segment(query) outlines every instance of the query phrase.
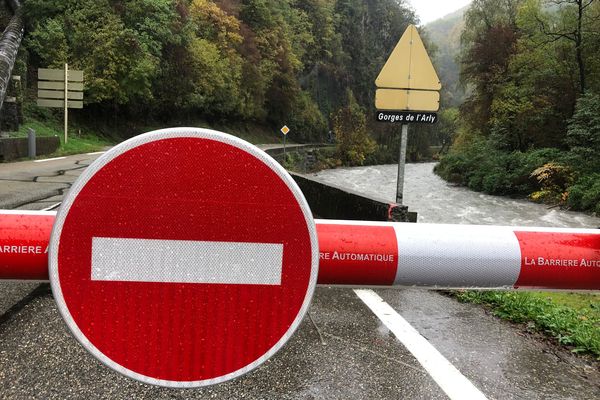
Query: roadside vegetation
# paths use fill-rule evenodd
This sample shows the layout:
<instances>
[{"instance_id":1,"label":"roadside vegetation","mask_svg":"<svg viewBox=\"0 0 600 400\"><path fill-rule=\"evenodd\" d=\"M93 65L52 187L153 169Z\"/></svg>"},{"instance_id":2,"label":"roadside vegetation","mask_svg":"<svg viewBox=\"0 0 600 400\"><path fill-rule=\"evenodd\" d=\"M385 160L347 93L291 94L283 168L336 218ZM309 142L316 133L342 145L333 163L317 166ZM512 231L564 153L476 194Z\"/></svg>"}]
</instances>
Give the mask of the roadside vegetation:
<instances>
[{"instance_id":1,"label":"roadside vegetation","mask_svg":"<svg viewBox=\"0 0 600 400\"><path fill-rule=\"evenodd\" d=\"M71 126L69 130L69 136L66 145L64 142L64 127L63 122L50 111L46 110L45 112L26 112L23 122L19 127L19 131L11 133L13 137L27 137L30 128L32 129L37 137L58 137L60 141L60 146L56 152L50 155L45 155L44 157L60 156L100 151L107 147L115 144L115 142L109 138L96 132L89 130L89 127Z\"/></svg>"},{"instance_id":2,"label":"roadside vegetation","mask_svg":"<svg viewBox=\"0 0 600 400\"><path fill-rule=\"evenodd\" d=\"M600 361L600 295L593 295L566 293L530 292L466 291L459 291L452 294L460 301L486 305L492 308L494 315L513 322L525 324L525 328L531 332L540 332L546 334L558 343L567 346L572 352L589 354Z\"/></svg>"}]
</instances>

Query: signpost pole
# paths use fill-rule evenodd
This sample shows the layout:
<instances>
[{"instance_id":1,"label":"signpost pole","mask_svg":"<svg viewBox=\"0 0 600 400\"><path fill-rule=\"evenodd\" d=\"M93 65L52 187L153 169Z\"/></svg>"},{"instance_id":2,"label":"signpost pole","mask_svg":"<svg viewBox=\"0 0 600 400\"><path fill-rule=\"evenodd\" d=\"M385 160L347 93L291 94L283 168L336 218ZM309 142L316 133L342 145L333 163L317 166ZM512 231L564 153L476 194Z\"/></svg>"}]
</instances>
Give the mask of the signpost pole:
<instances>
[{"instance_id":1,"label":"signpost pole","mask_svg":"<svg viewBox=\"0 0 600 400\"><path fill-rule=\"evenodd\" d=\"M403 189L404 185L405 165L407 145L408 129L408 124L403 124L402 129L400 145L399 154L398 166L397 189L396 199L396 203L402 205L403 203Z\"/></svg>"},{"instance_id":2,"label":"signpost pole","mask_svg":"<svg viewBox=\"0 0 600 400\"><path fill-rule=\"evenodd\" d=\"M64 140L65 144L67 143L68 139L68 65L69 64L65 63L64 72Z\"/></svg>"},{"instance_id":3,"label":"signpost pole","mask_svg":"<svg viewBox=\"0 0 600 400\"><path fill-rule=\"evenodd\" d=\"M284 148L283 157L284 162L286 159L286 141L287 135L290 131L290 129L286 126L288 125L284 125L280 130L283 135L284 135L283 142L283 150Z\"/></svg>"}]
</instances>

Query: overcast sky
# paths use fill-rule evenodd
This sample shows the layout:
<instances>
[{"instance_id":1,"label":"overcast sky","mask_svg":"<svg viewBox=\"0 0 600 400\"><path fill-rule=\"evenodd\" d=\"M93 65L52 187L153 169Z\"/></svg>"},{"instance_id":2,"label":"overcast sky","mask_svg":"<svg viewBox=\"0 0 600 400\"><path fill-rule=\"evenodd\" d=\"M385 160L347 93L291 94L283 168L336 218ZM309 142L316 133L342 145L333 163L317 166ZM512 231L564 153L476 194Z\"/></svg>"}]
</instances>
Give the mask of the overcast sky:
<instances>
[{"instance_id":1,"label":"overcast sky","mask_svg":"<svg viewBox=\"0 0 600 400\"><path fill-rule=\"evenodd\" d=\"M472 0L408 0L412 5L420 19L421 24L425 24L433 21L453 12L470 3Z\"/></svg>"}]
</instances>

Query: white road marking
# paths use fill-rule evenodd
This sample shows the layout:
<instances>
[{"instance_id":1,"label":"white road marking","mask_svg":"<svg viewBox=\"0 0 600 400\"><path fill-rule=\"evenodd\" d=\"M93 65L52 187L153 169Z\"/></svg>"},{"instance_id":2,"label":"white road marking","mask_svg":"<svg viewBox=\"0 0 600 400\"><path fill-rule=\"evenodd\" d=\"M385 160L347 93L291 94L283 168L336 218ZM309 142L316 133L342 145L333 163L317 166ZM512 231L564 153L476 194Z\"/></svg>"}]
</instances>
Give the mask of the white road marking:
<instances>
[{"instance_id":1,"label":"white road marking","mask_svg":"<svg viewBox=\"0 0 600 400\"><path fill-rule=\"evenodd\" d=\"M61 205L61 202L59 202L52 205L41 210L39 211L51 211L57 208Z\"/></svg>"},{"instance_id":2,"label":"white road marking","mask_svg":"<svg viewBox=\"0 0 600 400\"><path fill-rule=\"evenodd\" d=\"M86 155L97 155L106 153L106 151L98 151L100 152L96 152L86 153Z\"/></svg>"},{"instance_id":3,"label":"white road marking","mask_svg":"<svg viewBox=\"0 0 600 400\"><path fill-rule=\"evenodd\" d=\"M200 241L141 239L93 237L92 242L92 256L91 279L99 281L116 281L139 282L225 284L266 285L281 285L283 244L271 243L222 242Z\"/></svg>"},{"instance_id":4,"label":"white road marking","mask_svg":"<svg viewBox=\"0 0 600 400\"><path fill-rule=\"evenodd\" d=\"M49 216L55 216L56 212L55 211L43 210L0 210L0 215L28 215Z\"/></svg>"},{"instance_id":5,"label":"white road marking","mask_svg":"<svg viewBox=\"0 0 600 400\"><path fill-rule=\"evenodd\" d=\"M57 157L55 158L44 159L38 160L34 160L35 163L39 163L51 161L66 159L68 157Z\"/></svg>"},{"instance_id":6,"label":"white road marking","mask_svg":"<svg viewBox=\"0 0 600 400\"><path fill-rule=\"evenodd\" d=\"M485 395L480 391L414 328L377 294L371 290L356 289L355 293L387 327L391 330L398 339L413 355L450 399L487 399Z\"/></svg>"}]
</instances>

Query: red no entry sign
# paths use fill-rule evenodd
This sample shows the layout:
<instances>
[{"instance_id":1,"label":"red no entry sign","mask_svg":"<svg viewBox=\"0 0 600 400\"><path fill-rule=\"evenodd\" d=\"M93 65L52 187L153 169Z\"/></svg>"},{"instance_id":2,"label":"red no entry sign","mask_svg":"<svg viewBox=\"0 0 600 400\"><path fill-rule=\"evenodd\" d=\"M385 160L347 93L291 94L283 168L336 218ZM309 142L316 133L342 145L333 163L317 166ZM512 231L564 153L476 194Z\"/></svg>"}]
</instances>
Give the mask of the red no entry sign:
<instances>
[{"instance_id":1,"label":"red no entry sign","mask_svg":"<svg viewBox=\"0 0 600 400\"><path fill-rule=\"evenodd\" d=\"M315 226L303 195L288 174L266 154L239 139L215 131L188 128L157 131L136 137L112 149L88 168L71 189L58 214L50 242L50 279L59 310L74 335L93 355L112 368L128 376L148 383L174 387L193 387L218 383L242 375L264 362L285 344L300 323L308 308L317 279L318 249Z\"/></svg>"}]
</instances>

